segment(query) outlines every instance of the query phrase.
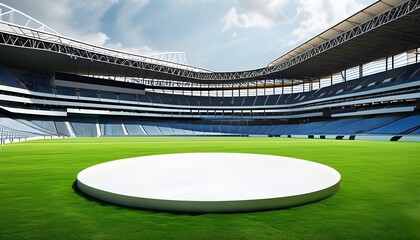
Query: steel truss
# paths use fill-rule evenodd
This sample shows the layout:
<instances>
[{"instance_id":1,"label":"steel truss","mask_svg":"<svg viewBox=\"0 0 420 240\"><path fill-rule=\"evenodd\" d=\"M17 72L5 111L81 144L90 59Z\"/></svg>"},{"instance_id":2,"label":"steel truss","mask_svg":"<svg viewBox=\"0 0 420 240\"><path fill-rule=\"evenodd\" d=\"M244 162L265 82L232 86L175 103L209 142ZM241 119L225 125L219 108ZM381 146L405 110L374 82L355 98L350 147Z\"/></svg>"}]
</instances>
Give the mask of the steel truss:
<instances>
[{"instance_id":1,"label":"steel truss","mask_svg":"<svg viewBox=\"0 0 420 240\"><path fill-rule=\"evenodd\" d=\"M265 80L243 81L234 82L226 83L211 84L207 83L200 83L181 81L168 80L154 79L136 79L132 78L129 82L142 84L148 86L152 86L156 89L167 89L182 90L182 89L190 91L203 91L226 90L239 90L244 89L267 88L274 88L283 87L302 84L304 81L300 79L275 79Z\"/></svg>"},{"instance_id":2,"label":"steel truss","mask_svg":"<svg viewBox=\"0 0 420 240\"><path fill-rule=\"evenodd\" d=\"M283 70L287 69L350 40L413 12L420 8L420 0L409 0L345 32L291 59L276 65L258 69L246 71L232 72L210 72L207 70L186 65L178 64L147 57L125 53L105 48L92 45L50 33L15 25L11 23L1 22L3 24L7 25L11 31L4 31L0 32L0 44L28 48L50 51L67 55L73 58L84 58L93 61L97 61L112 64L140 69L146 71L162 73L166 75L168 80L172 80L171 75L176 79L181 79L186 82L192 82L198 84L203 82L212 84L211 81L219 85L221 80L227 83L244 84L261 80L272 79ZM155 81L154 83L165 84L161 81ZM302 78L294 82L304 82Z\"/></svg>"}]
</instances>

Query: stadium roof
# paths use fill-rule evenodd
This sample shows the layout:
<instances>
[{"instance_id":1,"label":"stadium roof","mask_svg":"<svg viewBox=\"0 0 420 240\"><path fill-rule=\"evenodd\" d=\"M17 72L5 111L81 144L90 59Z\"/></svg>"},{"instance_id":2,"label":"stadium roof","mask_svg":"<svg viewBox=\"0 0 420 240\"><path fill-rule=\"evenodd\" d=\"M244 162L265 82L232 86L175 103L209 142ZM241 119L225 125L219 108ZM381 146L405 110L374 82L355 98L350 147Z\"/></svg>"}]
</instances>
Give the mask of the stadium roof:
<instances>
[{"instance_id":1,"label":"stadium roof","mask_svg":"<svg viewBox=\"0 0 420 240\"><path fill-rule=\"evenodd\" d=\"M344 42L337 46L323 53L313 57L306 61L292 67L283 72L286 75L302 75L306 77L317 77L340 71L350 67L369 62L378 58L389 56L408 50L420 47L420 12L417 10L391 22L373 29L361 36ZM419 1L396 0L381 0L371 5L334 26L311 39L285 54L271 62L268 66L273 66L293 59L304 53L333 39L338 37L344 33L352 30L354 27L359 26L373 18L378 16L383 13L389 11L405 2L411 2L411 4L407 4L406 8L415 7ZM378 23L386 18L384 19L377 19ZM393 14L398 14L396 10ZM307 74L300 74L303 72Z\"/></svg>"},{"instance_id":2,"label":"stadium roof","mask_svg":"<svg viewBox=\"0 0 420 240\"><path fill-rule=\"evenodd\" d=\"M288 78L293 79L314 79L344 70L351 67L420 47L420 0L382 0L375 3L338 24L277 59L264 68L246 71L234 72L213 72L187 65L177 64L109 49L92 45L61 36L53 32L38 28L0 21L0 49L2 53L0 57L0 63L25 68L43 73L66 72L80 74L100 75L112 77L133 77L153 79L162 79L209 84L232 83L241 83L255 80Z\"/></svg>"},{"instance_id":3,"label":"stadium roof","mask_svg":"<svg viewBox=\"0 0 420 240\"><path fill-rule=\"evenodd\" d=\"M292 50L271 62L269 65L275 65L282 62L289 60L305 52L310 50L310 49L336 37L342 33L348 31L355 26L359 25L367 21L373 17L378 15L391 9L397 6L406 1L407 0L381 0L369 6L325 31L316 36Z\"/></svg>"}]
</instances>

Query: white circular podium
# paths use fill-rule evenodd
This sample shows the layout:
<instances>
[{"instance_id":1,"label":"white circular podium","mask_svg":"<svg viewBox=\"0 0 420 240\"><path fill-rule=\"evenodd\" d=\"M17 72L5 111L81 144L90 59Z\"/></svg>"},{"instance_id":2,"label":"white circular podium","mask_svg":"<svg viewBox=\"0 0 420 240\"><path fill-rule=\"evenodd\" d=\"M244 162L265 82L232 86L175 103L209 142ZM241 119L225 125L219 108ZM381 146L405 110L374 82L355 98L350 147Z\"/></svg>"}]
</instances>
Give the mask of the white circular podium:
<instances>
[{"instance_id":1,"label":"white circular podium","mask_svg":"<svg viewBox=\"0 0 420 240\"><path fill-rule=\"evenodd\" d=\"M291 158L268 155L229 153L184 153L176 154L155 155L111 161L90 167L80 172L77 177L77 184L80 190L90 196L108 202L125 206L147 209L184 212L242 212L286 208L314 202L328 197L339 191L341 175L332 168L318 163Z\"/></svg>"}]
</instances>

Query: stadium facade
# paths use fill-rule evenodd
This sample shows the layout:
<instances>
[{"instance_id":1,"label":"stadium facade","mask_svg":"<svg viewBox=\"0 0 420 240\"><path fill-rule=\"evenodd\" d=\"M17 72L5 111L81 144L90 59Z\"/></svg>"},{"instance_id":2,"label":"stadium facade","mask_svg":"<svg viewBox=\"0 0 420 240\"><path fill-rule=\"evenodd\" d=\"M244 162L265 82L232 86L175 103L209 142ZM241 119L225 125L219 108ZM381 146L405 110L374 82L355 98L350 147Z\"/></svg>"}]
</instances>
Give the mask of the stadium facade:
<instances>
[{"instance_id":1,"label":"stadium facade","mask_svg":"<svg viewBox=\"0 0 420 240\"><path fill-rule=\"evenodd\" d=\"M44 24L8 6L0 4L0 117L1 143L16 138L34 136L65 136L69 137L190 135L199 136L210 135L273 136L350 139L419 139L420 133L420 0L383 0L375 3L343 21L273 61L263 68L236 72L216 72L188 65L183 62L171 62L163 58L141 56L97 46L62 36Z\"/></svg>"}]
</instances>

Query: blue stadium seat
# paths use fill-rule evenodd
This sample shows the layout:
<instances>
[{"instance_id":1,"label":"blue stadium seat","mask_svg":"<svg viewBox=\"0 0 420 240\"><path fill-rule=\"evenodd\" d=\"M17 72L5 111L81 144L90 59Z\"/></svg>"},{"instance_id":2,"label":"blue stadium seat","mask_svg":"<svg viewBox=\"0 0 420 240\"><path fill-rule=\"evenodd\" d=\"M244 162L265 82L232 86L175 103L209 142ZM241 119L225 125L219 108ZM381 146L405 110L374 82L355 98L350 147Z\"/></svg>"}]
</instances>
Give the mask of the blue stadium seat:
<instances>
[{"instance_id":1,"label":"blue stadium seat","mask_svg":"<svg viewBox=\"0 0 420 240\"><path fill-rule=\"evenodd\" d=\"M128 121L127 120L123 122L126 128L128 135L133 136L143 136L147 134L142 130L141 123L137 121L132 121L134 120Z\"/></svg>"},{"instance_id":2,"label":"blue stadium seat","mask_svg":"<svg viewBox=\"0 0 420 240\"><path fill-rule=\"evenodd\" d=\"M124 136L125 134L122 123L122 121L114 120L103 120L101 119L99 123L102 135L105 136Z\"/></svg>"},{"instance_id":3,"label":"blue stadium seat","mask_svg":"<svg viewBox=\"0 0 420 240\"><path fill-rule=\"evenodd\" d=\"M386 117L378 117L363 119L354 122L344 126L340 128L337 128L336 131L337 132L341 134L356 134L365 133L371 130L382 127L383 126L397 120L401 118L402 117L396 116L388 116Z\"/></svg>"},{"instance_id":4,"label":"blue stadium seat","mask_svg":"<svg viewBox=\"0 0 420 240\"><path fill-rule=\"evenodd\" d=\"M79 118L81 119L70 119L70 123L77 137L94 137L98 136L97 130L96 127L96 120L92 119L83 119Z\"/></svg>"},{"instance_id":5,"label":"blue stadium seat","mask_svg":"<svg viewBox=\"0 0 420 240\"><path fill-rule=\"evenodd\" d=\"M12 77L6 70L5 68L1 67L0 68L0 85L4 85L5 86L19 88L26 89L26 88L25 84L17 79Z\"/></svg>"},{"instance_id":6,"label":"blue stadium seat","mask_svg":"<svg viewBox=\"0 0 420 240\"><path fill-rule=\"evenodd\" d=\"M147 134L147 135L152 136L161 136L162 134L158 128L156 127L158 126L153 125L150 123L142 123L143 128Z\"/></svg>"},{"instance_id":7,"label":"blue stadium seat","mask_svg":"<svg viewBox=\"0 0 420 240\"><path fill-rule=\"evenodd\" d=\"M368 132L371 134L402 134L406 131L413 128L420 126L420 115L415 115L407 117L406 117L390 123L384 126Z\"/></svg>"}]
</instances>

